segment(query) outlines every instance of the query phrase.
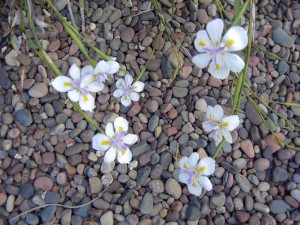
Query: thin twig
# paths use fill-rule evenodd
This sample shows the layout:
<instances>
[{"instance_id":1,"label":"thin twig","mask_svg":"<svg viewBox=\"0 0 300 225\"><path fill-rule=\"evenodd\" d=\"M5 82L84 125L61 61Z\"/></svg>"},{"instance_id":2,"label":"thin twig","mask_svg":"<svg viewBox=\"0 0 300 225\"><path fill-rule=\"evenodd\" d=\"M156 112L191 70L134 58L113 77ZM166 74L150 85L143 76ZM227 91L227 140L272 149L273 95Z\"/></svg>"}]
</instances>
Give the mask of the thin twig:
<instances>
[{"instance_id":1,"label":"thin twig","mask_svg":"<svg viewBox=\"0 0 300 225\"><path fill-rule=\"evenodd\" d=\"M73 25L77 31L77 29L76 25L72 11L70 0L68 0L67 3L68 9L70 14L71 20L73 24Z\"/></svg>"},{"instance_id":2,"label":"thin twig","mask_svg":"<svg viewBox=\"0 0 300 225\"><path fill-rule=\"evenodd\" d=\"M60 204L46 204L35 207L22 213L17 215L9 220L11 221L15 221L13 220L17 219L22 216L26 215L26 214L39 209L49 206L58 206L69 209L74 209L78 208L83 207L92 203L102 196L102 195L106 190L109 186L109 185L104 188L104 189L97 197L86 203L79 205L75 206L71 206Z\"/></svg>"}]
</instances>

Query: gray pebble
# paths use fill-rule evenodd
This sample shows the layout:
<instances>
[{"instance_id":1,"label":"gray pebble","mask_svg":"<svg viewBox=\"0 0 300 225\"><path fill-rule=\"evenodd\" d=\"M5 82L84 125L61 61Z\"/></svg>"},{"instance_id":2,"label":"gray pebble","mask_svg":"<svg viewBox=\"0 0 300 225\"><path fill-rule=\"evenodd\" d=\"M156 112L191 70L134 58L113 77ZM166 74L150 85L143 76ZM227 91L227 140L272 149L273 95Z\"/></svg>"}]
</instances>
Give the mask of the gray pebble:
<instances>
[{"instance_id":1,"label":"gray pebble","mask_svg":"<svg viewBox=\"0 0 300 225\"><path fill-rule=\"evenodd\" d=\"M149 192L147 192L144 196L141 202L140 206L140 210L143 214L147 214L151 213L151 212L153 208L153 197L151 193Z\"/></svg>"},{"instance_id":2,"label":"gray pebble","mask_svg":"<svg viewBox=\"0 0 300 225\"><path fill-rule=\"evenodd\" d=\"M273 30L272 35L274 42L284 47L291 48L293 46L294 42L290 35L287 34L284 30L280 28L277 28Z\"/></svg>"}]
</instances>

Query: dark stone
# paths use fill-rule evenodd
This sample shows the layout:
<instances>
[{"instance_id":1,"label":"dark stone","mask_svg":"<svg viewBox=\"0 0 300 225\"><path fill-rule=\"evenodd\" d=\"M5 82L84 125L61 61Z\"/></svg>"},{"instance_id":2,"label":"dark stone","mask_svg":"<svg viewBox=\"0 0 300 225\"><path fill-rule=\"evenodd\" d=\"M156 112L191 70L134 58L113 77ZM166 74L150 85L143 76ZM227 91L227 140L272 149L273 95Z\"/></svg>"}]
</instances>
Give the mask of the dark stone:
<instances>
[{"instance_id":1,"label":"dark stone","mask_svg":"<svg viewBox=\"0 0 300 225\"><path fill-rule=\"evenodd\" d=\"M16 119L17 120L24 126L26 126L26 127L31 125L33 121L31 113L28 109L23 109L13 112L13 115Z\"/></svg>"}]
</instances>

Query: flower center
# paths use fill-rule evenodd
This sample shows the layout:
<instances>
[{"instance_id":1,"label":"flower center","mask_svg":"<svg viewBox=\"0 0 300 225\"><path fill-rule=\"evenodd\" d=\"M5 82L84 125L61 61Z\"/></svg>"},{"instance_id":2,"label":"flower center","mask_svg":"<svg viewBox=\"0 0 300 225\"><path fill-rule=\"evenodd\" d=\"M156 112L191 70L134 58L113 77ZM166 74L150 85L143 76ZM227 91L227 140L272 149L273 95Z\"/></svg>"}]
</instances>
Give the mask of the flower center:
<instances>
[{"instance_id":1,"label":"flower center","mask_svg":"<svg viewBox=\"0 0 300 225\"><path fill-rule=\"evenodd\" d=\"M88 94L89 92L89 90L85 88L82 88L80 85L79 81L72 81L72 86L76 89L83 94Z\"/></svg>"},{"instance_id":2,"label":"flower center","mask_svg":"<svg viewBox=\"0 0 300 225\"><path fill-rule=\"evenodd\" d=\"M189 177L187 185L188 184L190 184L194 183L194 181L197 175L197 173L194 169L182 168L181 167L181 172L187 174L188 174Z\"/></svg>"},{"instance_id":3,"label":"flower center","mask_svg":"<svg viewBox=\"0 0 300 225\"><path fill-rule=\"evenodd\" d=\"M204 47L203 50L209 53L213 54L213 64L217 66L218 68L215 69L220 69L220 66L218 62L220 54L222 54L226 49L226 47L224 46L221 46L217 47Z\"/></svg>"},{"instance_id":4,"label":"flower center","mask_svg":"<svg viewBox=\"0 0 300 225\"><path fill-rule=\"evenodd\" d=\"M124 92L123 96L128 96L132 90L133 88L130 86L125 86L121 87L121 88Z\"/></svg>"},{"instance_id":5,"label":"flower center","mask_svg":"<svg viewBox=\"0 0 300 225\"><path fill-rule=\"evenodd\" d=\"M115 147L121 151L123 154L127 148L125 144L123 143L123 139L126 133L125 131L122 131L116 135L111 141L111 145Z\"/></svg>"},{"instance_id":6,"label":"flower center","mask_svg":"<svg viewBox=\"0 0 300 225\"><path fill-rule=\"evenodd\" d=\"M104 83L107 79L107 74L105 73L100 73L96 74L96 79L97 83Z\"/></svg>"}]
</instances>

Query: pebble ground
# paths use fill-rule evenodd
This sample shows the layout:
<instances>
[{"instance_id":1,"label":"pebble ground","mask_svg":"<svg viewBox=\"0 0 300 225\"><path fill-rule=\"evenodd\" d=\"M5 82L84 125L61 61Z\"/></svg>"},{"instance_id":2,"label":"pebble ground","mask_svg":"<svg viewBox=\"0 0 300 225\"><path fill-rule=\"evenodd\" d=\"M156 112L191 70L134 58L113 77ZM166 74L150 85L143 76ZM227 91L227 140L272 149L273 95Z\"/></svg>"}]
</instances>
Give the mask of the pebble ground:
<instances>
[{"instance_id":1,"label":"pebble ground","mask_svg":"<svg viewBox=\"0 0 300 225\"><path fill-rule=\"evenodd\" d=\"M91 147L91 139L97 133L67 101L65 93L58 93L49 85L53 77L37 56L27 53L22 44L20 54L7 44L8 40L1 32L0 104L0 224L16 224L109 225L113 224L128 225L166 224L171 225L218 225L229 224L270 225L281 224L285 225L300 224L300 153L288 148L282 148L275 140L251 103L243 97L239 116L242 123L233 133L234 145L225 144L216 161L216 172L210 178L213 184L213 190L198 197L191 195L178 178L177 151L184 157L196 151L203 157L214 153L216 147L202 128L207 106L221 104L226 114L230 112L230 88L234 78L231 74L226 80L221 81L210 76L206 69L197 70L185 54L181 54L179 63L166 34L160 39L142 80L146 85L140 101L129 107L123 107L112 95L118 74L107 82L105 89L96 96L96 109L90 115L103 127L120 115L130 121L130 131L139 136L139 142L132 147L133 161L128 165L103 163L103 157L98 158ZM86 23L89 28L88 39L98 48L117 59L135 77L149 58L158 32L159 18L150 1L142 0L86 1ZM286 143L300 148L299 130L293 129L300 121L300 109L268 102L272 101L300 103L300 72L297 67L275 59L253 47L251 54L247 83L276 113L267 108L262 104L257 104L274 123L268 121L269 128ZM287 60L299 63L300 39L300 5L297 1L257 0L254 37L255 43ZM164 16L172 28L178 41L193 55L197 54L193 46L193 41L198 30L203 29L210 20L218 17L216 4L211 0L199 0L199 6L192 1L176 0L173 19L170 0L159 0L165 12ZM47 18L53 27L38 35L49 56L65 75L72 62L82 66L89 64L64 30L62 25L55 17ZM16 220L8 220L24 211L46 203L58 203L71 206L85 203L96 197L111 180L110 185L101 197L91 204L77 209L69 209L51 206L30 213ZM66 5L67 0L58 0L54 3L63 16L70 18ZM234 18L233 1L229 0L223 5L229 17ZM81 24L78 5L74 3L72 9L79 28ZM181 69L174 83L170 78L178 63ZM8 28L7 16L0 16L2 31ZM45 15L41 6L35 5L35 16ZM248 26L248 17L241 17L242 26ZM14 33L17 38L21 36L20 29L15 29ZM91 58L99 60L95 53L90 51ZM288 117L288 123L275 113ZM3 10L4 14L10 12L7 5Z\"/></svg>"}]
</instances>

